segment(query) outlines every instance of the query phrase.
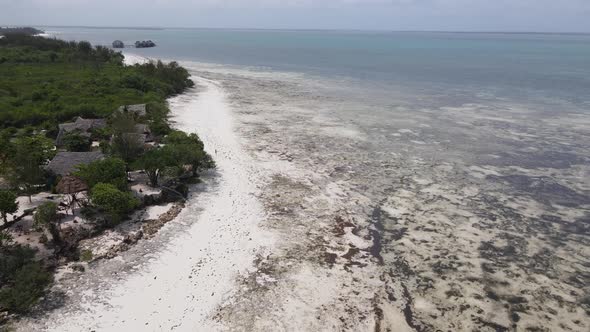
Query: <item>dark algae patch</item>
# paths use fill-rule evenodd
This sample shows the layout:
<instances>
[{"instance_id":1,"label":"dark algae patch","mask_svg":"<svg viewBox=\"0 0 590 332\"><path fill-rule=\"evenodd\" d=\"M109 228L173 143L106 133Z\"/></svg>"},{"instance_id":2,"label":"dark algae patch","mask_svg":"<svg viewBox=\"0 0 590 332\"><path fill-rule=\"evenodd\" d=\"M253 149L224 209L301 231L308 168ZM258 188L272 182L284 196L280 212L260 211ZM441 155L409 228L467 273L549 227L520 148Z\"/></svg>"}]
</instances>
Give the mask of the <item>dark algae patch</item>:
<instances>
[{"instance_id":1,"label":"dark algae patch","mask_svg":"<svg viewBox=\"0 0 590 332\"><path fill-rule=\"evenodd\" d=\"M372 256L376 258L381 266L385 263L381 255L382 245L382 235L384 231L383 223L382 218L382 211L380 207L373 208L373 211L371 217L372 229L369 230L373 243L369 250Z\"/></svg>"}]
</instances>

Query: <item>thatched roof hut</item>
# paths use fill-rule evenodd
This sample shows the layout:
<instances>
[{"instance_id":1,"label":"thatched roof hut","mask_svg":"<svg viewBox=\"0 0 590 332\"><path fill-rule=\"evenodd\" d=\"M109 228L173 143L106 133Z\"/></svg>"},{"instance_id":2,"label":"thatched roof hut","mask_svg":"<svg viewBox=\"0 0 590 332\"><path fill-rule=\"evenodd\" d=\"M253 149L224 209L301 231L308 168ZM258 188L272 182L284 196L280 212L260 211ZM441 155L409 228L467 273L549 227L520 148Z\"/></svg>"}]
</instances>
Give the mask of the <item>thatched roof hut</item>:
<instances>
[{"instance_id":1,"label":"thatched roof hut","mask_svg":"<svg viewBox=\"0 0 590 332\"><path fill-rule=\"evenodd\" d=\"M47 169L57 175L65 176L76 170L76 167L80 165L88 164L95 161L104 159L104 154L100 152L97 151L93 152L58 152L56 156L52 159L47 167Z\"/></svg>"},{"instance_id":2,"label":"thatched roof hut","mask_svg":"<svg viewBox=\"0 0 590 332\"><path fill-rule=\"evenodd\" d=\"M87 191L89 189L87 184L79 178L74 176L69 175L63 177L59 182L56 187L56 191L61 194L75 194L83 191Z\"/></svg>"},{"instance_id":3,"label":"thatched roof hut","mask_svg":"<svg viewBox=\"0 0 590 332\"><path fill-rule=\"evenodd\" d=\"M56 141L56 146L61 146L63 143L63 139L66 134L74 131L78 131L84 136L90 137L91 135L90 131L94 129L98 129L105 128L107 124L105 119L84 119L81 117L77 117L75 122L69 123L65 123L59 124L59 132Z\"/></svg>"}]
</instances>

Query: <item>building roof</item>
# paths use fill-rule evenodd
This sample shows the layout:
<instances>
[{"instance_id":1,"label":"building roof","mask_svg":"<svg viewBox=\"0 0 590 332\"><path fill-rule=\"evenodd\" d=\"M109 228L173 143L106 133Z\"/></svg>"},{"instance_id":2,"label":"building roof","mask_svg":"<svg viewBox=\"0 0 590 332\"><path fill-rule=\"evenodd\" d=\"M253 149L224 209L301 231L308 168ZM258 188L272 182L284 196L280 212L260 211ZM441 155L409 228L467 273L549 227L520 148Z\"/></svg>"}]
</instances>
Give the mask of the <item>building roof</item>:
<instances>
[{"instance_id":1,"label":"building roof","mask_svg":"<svg viewBox=\"0 0 590 332\"><path fill-rule=\"evenodd\" d=\"M136 104L134 105L127 105L121 106L118 108L118 112L122 112L127 111L127 112L136 114L138 116L143 116L147 115L146 104Z\"/></svg>"},{"instance_id":2,"label":"building roof","mask_svg":"<svg viewBox=\"0 0 590 332\"><path fill-rule=\"evenodd\" d=\"M57 175L65 176L76 170L76 166L87 164L99 160L104 159L104 155L100 152L97 151L93 152L58 152L56 156L51 160L47 167L47 169L51 171Z\"/></svg>"},{"instance_id":3,"label":"building roof","mask_svg":"<svg viewBox=\"0 0 590 332\"><path fill-rule=\"evenodd\" d=\"M89 130L94 129L98 129L106 127L107 124L105 119L84 119L81 117L77 117L75 121L76 122L59 124L59 131L58 136L56 140L56 145L60 146L66 133L69 133L75 131L80 131L82 136L90 136Z\"/></svg>"},{"instance_id":4,"label":"building roof","mask_svg":"<svg viewBox=\"0 0 590 332\"><path fill-rule=\"evenodd\" d=\"M91 129L95 129L102 128L106 127L106 119L84 119L81 117L77 117L75 122L71 123L64 123L59 125L59 129L64 131L69 132L76 130L81 130L79 131L85 132Z\"/></svg>"}]
</instances>

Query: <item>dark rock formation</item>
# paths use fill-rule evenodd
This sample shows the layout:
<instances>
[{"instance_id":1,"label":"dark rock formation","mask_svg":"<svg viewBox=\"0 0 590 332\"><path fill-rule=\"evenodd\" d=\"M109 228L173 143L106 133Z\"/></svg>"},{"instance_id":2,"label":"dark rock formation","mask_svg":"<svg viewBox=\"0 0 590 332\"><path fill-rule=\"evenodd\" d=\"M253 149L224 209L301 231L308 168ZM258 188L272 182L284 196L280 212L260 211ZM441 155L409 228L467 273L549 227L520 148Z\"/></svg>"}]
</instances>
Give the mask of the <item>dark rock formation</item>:
<instances>
[{"instance_id":1,"label":"dark rock formation","mask_svg":"<svg viewBox=\"0 0 590 332\"><path fill-rule=\"evenodd\" d=\"M124 43L120 40L116 40L112 43L112 47L115 48L123 48L125 47Z\"/></svg>"},{"instance_id":2,"label":"dark rock formation","mask_svg":"<svg viewBox=\"0 0 590 332\"><path fill-rule=\"evenodd\" d=\"M60 235L61 239L57 252L64 257L72 259L76 259L77 253L76 255L78 243L82 240L91 236L92 231L88 229L80 228L71 228L65 228L60 231Z\"/></svg>"},{"instance_id":3,"label":"dark rock formation","mask_svg":"<svg viewBox=\"0 0 590 332\"><path fill-rule=\"evenodd\" d=\"M155 47L156 45L153 41L149 40L147 41L136 41L135 43L135 47L138 48L146 48Z\"/></svg>"}]
</instances>

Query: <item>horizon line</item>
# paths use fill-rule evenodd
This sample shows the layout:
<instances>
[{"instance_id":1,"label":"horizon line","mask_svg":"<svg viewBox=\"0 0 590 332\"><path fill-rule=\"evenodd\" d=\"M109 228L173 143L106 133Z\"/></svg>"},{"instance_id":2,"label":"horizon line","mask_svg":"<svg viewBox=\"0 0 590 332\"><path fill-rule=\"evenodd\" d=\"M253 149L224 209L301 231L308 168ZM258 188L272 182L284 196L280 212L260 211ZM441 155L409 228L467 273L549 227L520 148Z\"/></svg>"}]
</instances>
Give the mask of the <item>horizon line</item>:
<instances>
[{"instance_id":1,"label":"horizon line","mask_svg":"<svg viewBox=\"0 0 590 332\"><path fill-rule=\"evenodd\" d=\"M519 30L514 31L506 30L453 30L409 29L405 30L387 29L362 29L330 28L256 28L234 27L178 27L156 26L115 26L81 25L30 25L32 27L77 28L102 29L120 29L143 30L170 30L174 29L183 30L240 30L245 31L249 30L254 31L304 31L349 32L381 32L404 33L446 33L469 34L534 34L557 35L590 35L590 31L586 32L580 31L564 31L560 32L554 31L541 31ZM13 25L13 27L27 27L28 25Z\"/></svg>"}]
</instances>

